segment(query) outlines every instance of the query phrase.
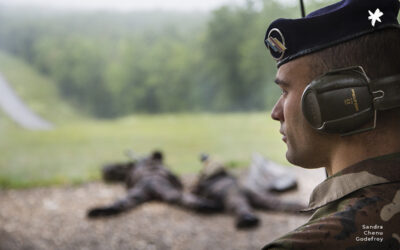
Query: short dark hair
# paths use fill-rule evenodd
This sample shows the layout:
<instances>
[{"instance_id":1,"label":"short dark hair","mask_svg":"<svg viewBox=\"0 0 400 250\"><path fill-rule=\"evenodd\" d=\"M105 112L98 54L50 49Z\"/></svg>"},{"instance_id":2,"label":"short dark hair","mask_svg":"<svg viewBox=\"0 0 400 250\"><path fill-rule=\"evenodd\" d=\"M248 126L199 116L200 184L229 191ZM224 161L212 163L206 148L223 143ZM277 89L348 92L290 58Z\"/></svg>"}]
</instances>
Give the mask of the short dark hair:
<instances>
[{"instance_id":1,"label":"short dark hair","mask_svg":"<svg viewBox=\"0 0 400 250\"><path fill-rule=\"evenodd\" d=\"M400 29L394 28L389 28L366 35L360 37L327 49L322 50L311 55L314 66L313 69L315 76L321 75L332 69L342 68L352 66L362 66L370 79L380 78L392 75L400 74Z\"/></svg>"}]
</instances>

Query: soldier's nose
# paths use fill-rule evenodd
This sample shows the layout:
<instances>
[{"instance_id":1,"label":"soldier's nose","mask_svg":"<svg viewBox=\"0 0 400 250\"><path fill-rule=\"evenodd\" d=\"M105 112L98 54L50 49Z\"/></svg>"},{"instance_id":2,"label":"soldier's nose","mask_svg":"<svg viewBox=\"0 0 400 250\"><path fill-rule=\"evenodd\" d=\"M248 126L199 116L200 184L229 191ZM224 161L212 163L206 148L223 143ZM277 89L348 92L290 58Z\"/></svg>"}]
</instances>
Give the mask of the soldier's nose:
<instances>
[{"instance_id":1,"label":"soldier's nose","mask_svg":"<svg viewBox=\"0 0 400 250\"><path fill-rule=\"evenodd\" d=\"M271 114L271 118L274 120L279 121L284 121L283 108L282 102L282 98L280 98L277 102L272 110Z\"/></svg>"}]
</instances>

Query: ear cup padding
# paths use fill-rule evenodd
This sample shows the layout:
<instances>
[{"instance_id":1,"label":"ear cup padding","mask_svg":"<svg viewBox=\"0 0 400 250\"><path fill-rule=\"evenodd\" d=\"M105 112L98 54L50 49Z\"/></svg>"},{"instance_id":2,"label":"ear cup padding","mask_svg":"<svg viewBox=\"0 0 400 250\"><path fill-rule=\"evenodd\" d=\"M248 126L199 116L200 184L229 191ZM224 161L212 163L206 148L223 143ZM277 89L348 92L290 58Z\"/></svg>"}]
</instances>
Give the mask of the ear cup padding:
<instances>
[{"instance_id":1,"label":"ear cup padding","mask_svg":"<svg viewBox=\"0 0 400 250\"><path fill-rule=\"evenodd\" d=\"M302 108L303 114L312 127L317 129L318 128L322 126L323 122L322 120L320 106L317 97L316 91L313 89L309 88L310 84L304 92L302 98Z\"/></svg>"},{"instance_id":2,"label":"ear cup padding","mask_svg":"<svg viewBox=\"0 0 400 250\"><path fill-rule=\"evenodd\" d=\"M372 119L374 114L374 110L372 108L361 111L355 114L351 115L335 120L331 120L326 122L323 131L327 133L346 133L357 129L368 122Z\"/></svg>"}]
</instances>

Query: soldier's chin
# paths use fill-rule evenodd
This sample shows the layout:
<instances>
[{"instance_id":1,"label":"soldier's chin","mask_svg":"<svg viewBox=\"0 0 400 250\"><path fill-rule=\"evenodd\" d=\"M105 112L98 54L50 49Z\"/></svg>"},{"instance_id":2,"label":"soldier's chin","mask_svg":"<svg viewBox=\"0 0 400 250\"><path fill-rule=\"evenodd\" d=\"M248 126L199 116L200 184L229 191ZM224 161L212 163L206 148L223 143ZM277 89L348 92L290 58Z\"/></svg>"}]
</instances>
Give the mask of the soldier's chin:
<instances>
[{"instance_id":1,"label":"soldier's chin","mask_svg":"<svg viewBox=\"0 0 400 250\"><path fill-rule=\"evenodd\" d=\"M322 167L320 166L314 166L314 162L315 163L312 159L312 155L305 154L299 153L301 152L296 152L288 147L288 149L286 153L286 158L288 162L294 165L304 168L310 169L317 168Z\"/></svg>"},{"instance_id":2,"label":"soldier's chin","mask_svg":"<svg viewBox=\"0 0 400 250\"><path fill-rule=\"evenodd\" d=\"M289 149L288 149L286 153L286 158L288 162L292 164L297 165L296 162L297 162L296 160L291 153Z\"/></svg>"}]
</instances>

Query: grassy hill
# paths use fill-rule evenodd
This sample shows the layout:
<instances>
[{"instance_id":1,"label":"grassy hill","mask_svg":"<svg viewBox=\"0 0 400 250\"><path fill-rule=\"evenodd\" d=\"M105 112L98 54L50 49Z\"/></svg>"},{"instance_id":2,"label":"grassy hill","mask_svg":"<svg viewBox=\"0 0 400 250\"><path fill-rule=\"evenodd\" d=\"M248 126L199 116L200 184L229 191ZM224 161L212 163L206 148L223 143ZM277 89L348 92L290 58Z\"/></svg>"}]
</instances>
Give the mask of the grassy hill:
<instances>
[{"instance_id":1,"label":"grassy hill","mask_svg":"<svg viewBox=\"0 0 400 250\"><path fill-rule=\"evenodd\" d=\"M197 172L201 167L198 158L199 153L207 152L231 166L245 166L249 163L252 152L259 152L278 162L285 163L284 156L286 148L279 133L279 123L271 120L268 113L204 114L195 114L135 115L115 120L94 120L76 115L70 107L61 101L51 80L42 76L20 61L0 52L0 70L31 108L47 119L56 123L55 129L48 131L28 131L20 128L0 115L0 188L19 188L36 186L81 183L99 178L99 169L104 163L128 160L122 153L130 148L141 154L146 154L155 149L161 149L165 154L167 163L174 172L181 174Z\"/></svg>"},{"instance_id":2,"label":"grassy hill","mask_svg":"<svg viewBox=\"0 0 400 250\"><path fill-rule=\"evenodd\" d=\"M54 82L50 79L36 72L31 66L20 60L4 52L0 51L0 72L6 79L16 92L26 103L28 107L29 107L43 118L53 123L57 124L62 123L68 120L77 118L78 116L69 105L61 100ZM4 114L0 116L3 118Z\"/></svg>"}]
</instances>

